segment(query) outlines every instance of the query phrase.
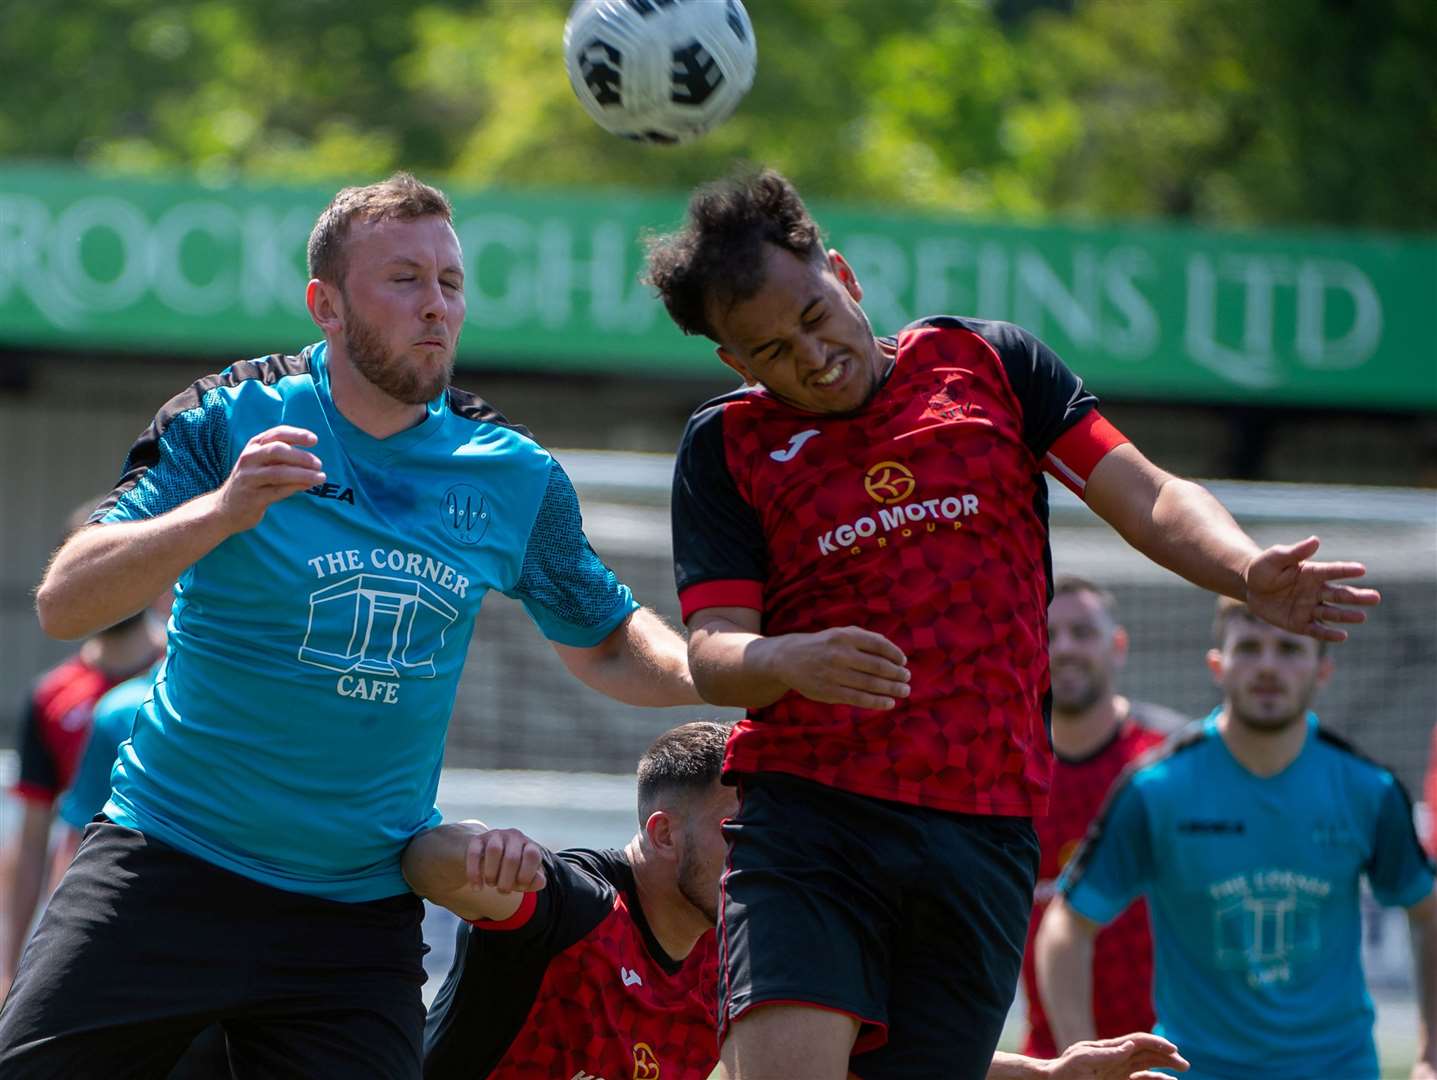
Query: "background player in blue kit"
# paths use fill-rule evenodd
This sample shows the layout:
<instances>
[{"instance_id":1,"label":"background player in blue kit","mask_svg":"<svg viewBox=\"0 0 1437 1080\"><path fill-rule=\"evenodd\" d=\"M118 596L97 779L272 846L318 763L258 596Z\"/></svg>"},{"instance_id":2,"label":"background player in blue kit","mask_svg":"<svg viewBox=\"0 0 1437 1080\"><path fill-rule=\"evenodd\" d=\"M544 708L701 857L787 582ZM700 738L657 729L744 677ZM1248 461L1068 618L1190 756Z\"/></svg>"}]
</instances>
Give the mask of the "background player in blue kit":
<instances>
[{"instance_id":1,"label":"background player in blue kit","mask_svg":"<svg viewBox=\"0 0 1437 1080\"><path fill-rule=\"evenodd\" d=\"M125 617L178 577L167 656L116 763L106 822L90 831L28 949L0 1022L0 1071L7 1077L162 1075L197 1030L220 1021L239 1075L417 1077L422 1033L420 905L401 876L400 855L410 837L439 821L434 805L444 737L475 614L489 589L519 598L573 673L598 690L636 705L696 702L681 638L633 599L586 543L573 487L553 457L483 401L448 386L464 313L464 265L447 198L401 173L383 183L340 191L310 235L307 305L325 340L299 353L238 363L171 399L131 450L120 482L93 520L56 554L36 597L43 629L58 637L76 637Z\"/></svg>"},{"instance_id":2,"label":"background player in blue kit","mask_svg":"<svg viewBox=\"0 0 1437 1080\"><path fill-rule=\"evenodd\" d=\"M1224 697L1222 706L1137 765L1115 789L1100 819L1064 873L1036 940L1039 984L1058 1046L1086 1037L1092 1026L1090 960L1096 930L1140 894L1148 896L1156 954L1155 999L1160 1032L1176 1042L1192 1063L1192 1076L1213 1079L1369 1080L1379 1075L1371 1007L1360 963L1359 883L1365 876L1379 902L1408 908L1417 970L1420 1060L1413 1076L1432 1076L1437 939L1437 905L1432 868L1418 844L1410 801L1393 775L1319 727L1308 705L1334 666L1317 643L1257 621L1238 601L1219 603L1215 647L1207 660Z\"/></svg>"}]
</instances>

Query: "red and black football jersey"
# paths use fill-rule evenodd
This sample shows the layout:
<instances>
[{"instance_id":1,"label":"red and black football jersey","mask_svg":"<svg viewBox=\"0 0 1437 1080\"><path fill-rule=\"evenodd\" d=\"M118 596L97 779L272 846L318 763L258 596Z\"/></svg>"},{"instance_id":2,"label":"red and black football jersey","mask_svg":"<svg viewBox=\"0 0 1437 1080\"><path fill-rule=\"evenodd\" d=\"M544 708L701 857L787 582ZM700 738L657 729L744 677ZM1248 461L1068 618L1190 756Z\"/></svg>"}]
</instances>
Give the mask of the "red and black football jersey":
<instances>
[{"instance_id":1,"label":"red and black football jersey","mask_svg":"<svg viewBox=\"0 0 1437 1080\"><path fill-rule=\"evenodd\" d=\"M1079 761L1057 756L1048 813L1033 820L1041 850L1039 877L1021 974L1028 1003L1029 1028L1022 1053L1039 1058L1056 1057L1062 1048L1056 1047L1037 990L1033 945L1037 929L1063 867L1081 843L1115 781L1129 764L1163 741L1163 735L1127 721L1102 747ZM1098 1039L1151 1030L1155 1020L1152 996L1153 950L1146 902L1139 899L1098 933L1094 947L1092 1003Z\"/></svg>"},{"instance_id":2,"label":"red and black football jersey","mask_svg":"<svg viewBox=\"0 0 1437 1080\"><path fill-rule=\"evenodd\" d=\"M718 1062L716 1026L716 957L713 933L706 933L682 962L671 959L655 939L640 907L632 871L622 851L570 850L545 855L546 888L527 895L515 915L504 921L461 925L454 963L430 1011L426 1027L424 1075L429 1080L567 1080L705 1080Z\"/></svg>"},{"instance_id":3,"label":"red and black football jersey","mask_svg":"<svg viewBox=\"0 0 1437 1080\"><path fill-rule=\"evenodd\" d=\"M27 701L20 737L18 778L12 790L19 799L48 806L69 786L90 733L94 706L107 691L129 678L128 674L110 675L86 662L77 653L41 676Z\"/></svg>"},{"instance_id":4,"label":"red and black football jersey","mask_svg":"<svg viewBox=\"0 0 1437 1080\"><path fill-rule=\"evenodd\" d=\"M904 651L912 673L911 696L887 712L818 703L792 693L744 718L733 731L724 767L729 772L782 771L857 793L957 812L1027 815L1043 811L1049 785L1047 611L1051 577L1045 468L1079 492L1097 461L1124 438L1095 412L1096 400L1055 354L1029 333L1009 324L945 317L922 320L881 343L893 362L879 391L855 414L830 415L801 412L761 389L736 392L707 403L691 417L678 454L672 504L677 586L685 619L705 607L757 608L766 636L854 625L882 634Z\"/></svg>"}]
</instances>

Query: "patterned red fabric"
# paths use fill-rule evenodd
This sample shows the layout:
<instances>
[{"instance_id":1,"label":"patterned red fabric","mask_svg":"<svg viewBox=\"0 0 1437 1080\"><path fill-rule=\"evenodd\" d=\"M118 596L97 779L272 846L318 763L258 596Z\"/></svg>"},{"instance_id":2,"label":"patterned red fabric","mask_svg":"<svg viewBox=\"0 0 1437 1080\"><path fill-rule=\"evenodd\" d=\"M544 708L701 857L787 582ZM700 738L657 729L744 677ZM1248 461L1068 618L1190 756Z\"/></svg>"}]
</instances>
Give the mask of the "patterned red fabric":
<instances>
[{"instance_id":1,"label":"patterned red fabric","mask_svg":"<svg viewBox=\"0 0 1437 1080\"><path fill-rule=\"evenodd\" d=\"M1025 332L1009 325L943 317L909 327L892 344L896 360L885 384L859 413L837 416L802 413L764 392L738 393L695 415L681 448L675 483L675 549L681 600L691 614L693 592L714 581L761 580L763 633L770 636L854 625L882 634L903 649L912 672L912 695L889 712L818 703L791 693L736 725L725 764L726 772L781 771L864 795L958 812L1015 815L1043 812L1051 765L1045 716L1048 685L1046 618L1050 567L1043 457L1052 442L1092 413L1096 401L1051 352ZM1105 428L1093 462L1111 446Z\"/></svg>"},{"instance_id":2,"label":"patterned red fabric","mask_svg":"<svg viewBox=\"0 0 1437 1080\"><path fill-rule=\"evenodd\" d=\"M616 895L613 911L594 930L550 961L539 992L522 1027L489 1078L494 1080L705 1080L719 1061L715 1030L717 961L713 932L706 933L675 974L667 972L650 954L622 893Z\"/></svg>"},{"instance_id":3,"label":"patterned red fabric","mask_svg":"<svg viewBox=\"0 0 1437 1080\"><path fill-rule=\"evenodd\" d=\"M1077 849L1115 780L1127 765L1164 740L1163 736L1130 722L1124 724L1104 748L1078 763L1057 758L1048 814L1033 820L1041 848L1039 879L1023 964L1023 984L1028 1003L1029 1029L1022 1052L1041 1059L1059 1055L1037 992L1033 947L1037 929L1062 868ZM1099 933L1095 943L1092 998L1097 1037L1102 1038L1150 1030L1155 1021L1152 993L1153 951L1146 902L1139 899Z\"/></svg>"},{"instance_id":4,"label":"patterned red fabric","mask_svg":"<svg viewBox=\"0 0 1437 1080\"><path fill-rule=\"evenodd\" d=\"M94 704L106 693L129 675L111 676L87 663L77 653L42 675L32 692L21 732L19 776L11 791L20 799L49 806L69 786L90 733Z\"/></svg>"}]
</instances>

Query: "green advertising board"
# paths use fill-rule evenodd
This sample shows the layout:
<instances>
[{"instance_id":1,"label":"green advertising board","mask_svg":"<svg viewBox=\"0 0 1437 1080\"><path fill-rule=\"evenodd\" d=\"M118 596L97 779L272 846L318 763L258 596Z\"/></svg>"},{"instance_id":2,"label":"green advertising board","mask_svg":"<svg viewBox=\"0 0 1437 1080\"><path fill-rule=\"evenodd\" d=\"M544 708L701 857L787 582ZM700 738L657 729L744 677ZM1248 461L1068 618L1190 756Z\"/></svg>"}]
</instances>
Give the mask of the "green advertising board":
<instances>
[{"instance_id":1,"label":"green advertising board","mask_svg":"<svg viewBox=\"0 0 1437 1080\"><path fill-rule=\"evenodd\" d=\"M815 204L814 212L864 284L864 306L878 331L889 333L922 314L965 314L1020 323L1043 338L1102 395L1156 400L1238 401L1340 408L1437 409L1437 239L1330 232L1221 232L1172 227L1024 227ZM304 309L304 246L313 221L333 192L326 188L224 186L104 178L78 170L0 166L0 344L71 349L97 348L240 355L294 350L318 336ZM456 224L467 262L468 319L459 357L462 366L711 375L716 364L707 342L681 336L639 278L644 230L672 228L682 216L683 196L456 191Z\"/></svg>"}]
</instances>

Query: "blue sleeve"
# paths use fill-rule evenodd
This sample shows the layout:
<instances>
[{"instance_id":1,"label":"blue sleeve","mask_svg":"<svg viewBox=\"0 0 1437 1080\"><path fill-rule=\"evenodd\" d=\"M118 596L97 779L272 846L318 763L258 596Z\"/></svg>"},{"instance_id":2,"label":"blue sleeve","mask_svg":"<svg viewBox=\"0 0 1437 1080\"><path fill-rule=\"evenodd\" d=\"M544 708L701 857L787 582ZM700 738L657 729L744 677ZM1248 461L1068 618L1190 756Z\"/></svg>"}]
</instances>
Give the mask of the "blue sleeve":
<instances>
[{"instance_id":1,"label":"blue sleeve","mask_svg":"<svg viewBox=\"0 0 1437 1080\"><path fill-rule=\"evenodd\" d=\"M113 689L99 700L95 707L90 734L70 787L60 802L59 817L72 827L80 831L101 811L111 792L111 775L120 743L129 737L133 729L135 715L149 693L151 675L147 673L138 680L131 680Z\"/></svg>"},{"instance_id":2,"label":"blue sleeve","mask_svg":"<svg viewBox=\"0 0 1437 1080\"><path fill-rule=\"evenodd\" d=\"M545 637L560 644L582 648L597 645L639 607L630 591L598 557L584 535L577 493L557 461L552 465L543 498L530 533L518 582L504 594L520 600Z\"/></svg>"},{"instance_id":3,"label":"blue sleeve","mask_svg":"<svg viewBox=\"0 0 1437 1080\"><path fill-rule=\"evenodd\" d=\"M1105 924L1117 916L1137 897L1151 877L1152 861L1149 823L1143 798L1131 781L1119 780L1103 811L1095 820L1083 842L1060 876L1056 889L1076 912L1100 924Z\"/></svg>"},{"instance_id":4,"label":"blue sleeve","mask_svg":"<svg viewBox=\"0 0 1437 1080\"><path fill-rule=\"evenodd\" d=\"M1384 773L1385 786L1377 816L1372 854L1364 868L1374 895L1379 902L1387 906L1411 907L1432 892L1434 881L1433 868L1421 846L1416 833L1412 804L1401 784L1389 773Z\"/></svg>"},{"instance_id":5,"label":"blue sleeve","mask_svg":"<svg viewBox=\"0 0 1437 1080\"><path fill-rule=\"evenodd\" d=\"M90 522L132 521L159 516L196 497L219 487L230 473L227 397L217 389L202 391L198 383L167 403L131 448L119 483L93 514Z\"/></svg>"}]
</instances>

